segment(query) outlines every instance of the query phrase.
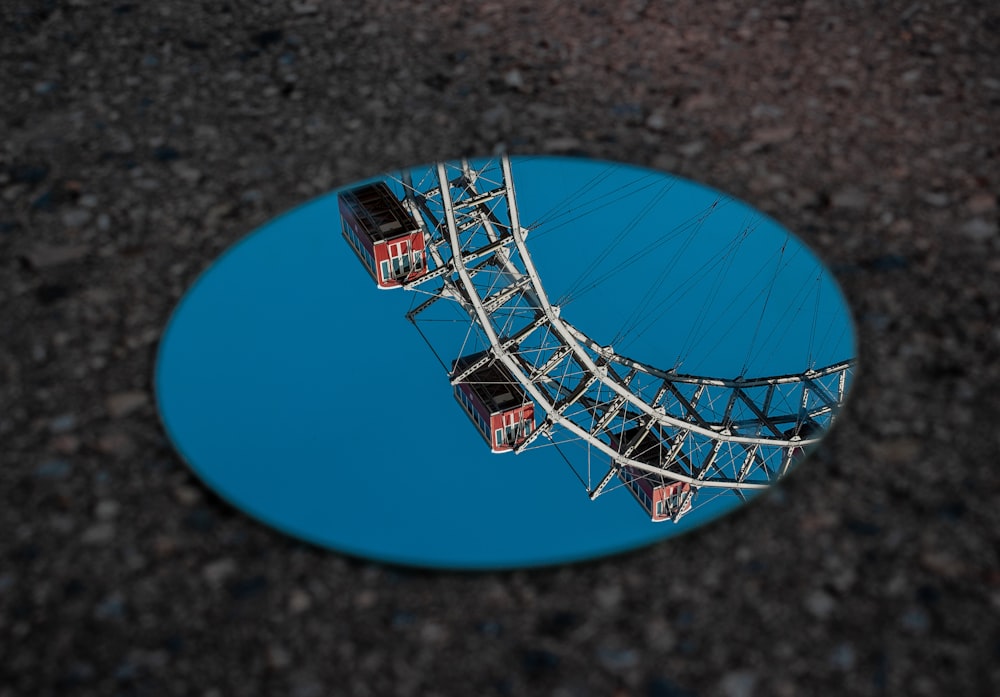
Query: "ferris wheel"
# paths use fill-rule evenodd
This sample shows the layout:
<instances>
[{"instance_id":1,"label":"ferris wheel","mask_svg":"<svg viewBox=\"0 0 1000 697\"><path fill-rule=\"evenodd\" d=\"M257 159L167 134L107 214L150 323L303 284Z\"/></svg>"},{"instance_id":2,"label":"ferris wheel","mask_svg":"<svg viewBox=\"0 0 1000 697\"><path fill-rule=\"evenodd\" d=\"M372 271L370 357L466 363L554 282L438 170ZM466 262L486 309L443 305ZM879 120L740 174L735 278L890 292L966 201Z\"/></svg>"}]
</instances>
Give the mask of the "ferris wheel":
<instances>
[{"instance_id":1,"label":"ferris wheel","mask_svg":"<svg viewBox=\"0 0 1000 697\"><path fill-rule=\"evenodd\" d=\"M493 453L520 452L542 447L558 448L592 499L617 486L627 488L652 521L677 521L692 509L699 492L729 493L743 499L776 483L833 423L844 402L855 369L852 356L818 366L807 360L798 372L760 375L746 374L750 356L737 375L697 375L639 360L617 351L615 346L628 332L645 331L658 306L653 294L642 295L634 307L626 308L626 325L613 341L602 344L570 321L569 297L592 286L578 284L559 303L550 300L529 248L528 239L545 231L545 224L575 204L604 205L591 194L597 177L552 214L526 226L521 221L510 157L505 156L486 162L440 162L421 171L418 182L409 170L339 194L343 235L379 289L403 289L415 295L408 315L446 370L458 402ZM588 270L590 281L598 284L605 273L606 255L597 254ZM694 229L716 210L717 201L677 227ZM449 320L462 328L432 341L428 336ZM778 265L768 286L766 273L760 292L771 298ZM576 463L560 447L572 444L583 454ZM735 244L720 261L720 273L738 253ZM750 341L756 343L759 323Z\"/></svg>"}]
</instances>

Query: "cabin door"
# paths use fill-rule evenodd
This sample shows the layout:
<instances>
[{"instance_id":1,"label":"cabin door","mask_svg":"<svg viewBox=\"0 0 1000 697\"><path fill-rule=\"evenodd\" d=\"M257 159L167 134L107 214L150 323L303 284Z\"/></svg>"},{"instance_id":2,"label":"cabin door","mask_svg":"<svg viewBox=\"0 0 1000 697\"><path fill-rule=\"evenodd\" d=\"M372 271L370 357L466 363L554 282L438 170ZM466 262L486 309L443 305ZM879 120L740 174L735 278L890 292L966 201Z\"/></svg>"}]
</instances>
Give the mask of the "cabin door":
<instances>
[{"instance_id":1,"label":"cabin door","mask_svg":"<svg viewBox=\"0 0 1000 697\"><path fill-rule=\"evenodd\" d=\"M409 240L405 239L395 242L389 242L388 247L390 264L393 276L398 278L408 275L411 270L411 261L409 251Z\"/></svg>"},{"instance_id":2,"label":"cabin door","mask_svg":"<svg viewBox=\"0 0 1000 697\"><path fill-rule=\"evenodd\" d=\"M518 442L520 434L520 421L517 420L517 414L508 412L503 415L504 436L506 444L513 446Z\"/></svg>"}]
</instances>

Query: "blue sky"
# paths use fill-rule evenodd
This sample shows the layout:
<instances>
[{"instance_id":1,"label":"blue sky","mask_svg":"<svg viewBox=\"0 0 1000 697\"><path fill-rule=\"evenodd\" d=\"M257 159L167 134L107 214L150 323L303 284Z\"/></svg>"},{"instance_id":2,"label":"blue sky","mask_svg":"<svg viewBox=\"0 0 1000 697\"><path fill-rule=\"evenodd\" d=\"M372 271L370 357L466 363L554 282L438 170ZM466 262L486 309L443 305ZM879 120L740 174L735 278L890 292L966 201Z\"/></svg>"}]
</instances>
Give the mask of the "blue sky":
<instances>
[{"instance_id":1,"label":"blue sky","mask_svg":"<svg viewBox=\"0 0 1000 697\"><path fill-rule=\"evenodd\" d=\"M739 503L729 494L691 513L677 525L650 523L625 490L615 490L591 502L558 453L545 449L517 455L492 455L455 402L441 366L405 316L412 294L377 290L340 235L335 192L281 215L231 248L201 276L174 312L160 346L155 381L162 422L180 454L207 485L245 512L288 533L331 548L379 560L433 567L500 568L564 562L621 551L690 530ZM817 366L850 356L853 337L841 294L826 274L817 283L818 261L793 237L784 248L786 233L766 217L738 202L724 198L697 231L682 229L653 251L565 305L563 316L596 339L608 342L631 316L637 300L655 287L635 330L614 346L622 353L668 368L683 356L682 371L735 376L751 354L747 374L798 372L809 358L810 334ZM563 297L613 236L632 225L633 229L582 284L670 235L676 226L718 200L719 194L692 183L629 167L565 158L514 159L514 174L523 225L564 212L530 231L528 245L551 299ZM597 177L589 196L608 205L589 213L584 197L571 196ZM754 228L733 254L716 256L747 226ZM761 321L764 296L774 280ZM701 332L690 331L701 317Z\"/></svg>"}]
</instances>

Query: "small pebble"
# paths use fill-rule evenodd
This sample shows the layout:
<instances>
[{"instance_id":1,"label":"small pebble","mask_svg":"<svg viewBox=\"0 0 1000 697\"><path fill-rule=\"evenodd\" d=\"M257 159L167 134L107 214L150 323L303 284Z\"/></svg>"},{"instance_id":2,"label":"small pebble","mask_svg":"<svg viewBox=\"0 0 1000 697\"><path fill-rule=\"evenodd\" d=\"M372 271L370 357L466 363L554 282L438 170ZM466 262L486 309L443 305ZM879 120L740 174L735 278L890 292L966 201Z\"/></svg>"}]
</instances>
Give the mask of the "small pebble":
<instances>
[{"instance_id":1,"label":"small pebble","mask_svg":"<svg viewBox=\"0 0 1000 697\"><path fill-rule=\"evenodd\" d=\"M558 137L549 139L543 142L542 149L546 152L563 152L579 148L582 144L579 139L572 137Z\"/></svg>"},{"instance_id":2,"label":"small pebble","mask_svg":"<svg viewBox=\"0 0 1000 697\"><path fill-rule=\"evenodd\" d=\"M108 499L105 499L98 502L95 510L95 514L98 520L107 521L116 518L122 506L116 501Z\"/></svg>"},{"instance_id":3,"label":"small pebble","mask_svg":"<svg viewBox=\"0 0 1000 697\"><path fill-rule=\"evenodd\" d=\"M935 207L945 207L949 205L951 200L950 196L944 192L926 192L920 195L920 197L925 203Z\"/></svg>"},{"instance_id":4,"label":"small pebble","mask_svg":"<svg viewBox=\"0 0 1000 697\"><path fill-rule=\"evenodd\" d=\"M291 662L291 655L285 648L279 645L271 644L267 650L267 662L269 667L275 670L280 670L287 667Z\"/></svg>"},{"instance_id":5,"label":"small pebble","mask_svg":"<svg viewBox=\"0 0 1000 697\"><path fill-rule=\"evenodd\" d=\"M40 478L57 479L65 478L71 472L71 466L67 461L54 459L45 461L36 467L35 471L35 475Z\"/></svg>"},{"instance_id":6,"label":"small pebble","mask_svg":"<svg viewBox=\"0 0 1000 697\"><path fill-rule=\"evenodd\" d=\"M91 220L92 216L91 212L84 208L71 208L62 213L62 222L66 227L75 228L83 227Z\"/></svg>"},{"instance_id":7,"label":"small pebble","mask_svg":"<svg viewBox=\"0 0 1000 697\"><path fill-rule=\"evenodd\" d=\"M996 195L990 193L983 192L972 195L966 202L966 207L970 213L977 216L989 213L997 208L997 199Z\"/></svg>"},{"instance_id":8,"label":"small pebble","mask_svg":"<svg viewBox=\"0 0 1000 697\"><path fill-rule=\"evenodd\" d=\"M427 645L438 645L446 641L449 633L447 629L441 624L437 622L427 622L420 628L420 638L423 643Z\"/></svg>"},{"instance_id":9,"label":"small pebble","mask_svg":"<svg viewBox=\"0 0 1000 697\"><path fill-rule=\"evenodd\" d=\"M99 545L108 543L114 539L116 531L114 525L109 522L101 522L88 527L82 534L81 539L84 544L93 545Z\"/></svg>"},{"instance_id":10,"label":"small pebble","mask_svg":"<svg viewBox=\"0 0 1000 697\"><path fill-rule=\"evenodd\" d=\"M86 245L54 245L39 243L32 247L26 252L25 256L32 267L40 270L67 264L83 259L90 251L90 247Z\"/></svg>"},{"instance_id":11,"label":"small pebble","mask_svg":"<svg viewBox=\"0 0 1000 697\"><path fill-rule=\"evenodd\" d=\"M220 585L236 573L238 569L236 561L227 557L214 560L205 565L202 570L202 577L209 583L213 585Z\"/></svg>"},{"instance_id":12,"label":"small pebble","mask_svg":"<svg viewBox=\"0 0 1000 697\"><path fill-rule=\"evenodd\" d=\"M123 595L119 592L113 592L102 600L94 609L94 617L97 619L119 619L123 617L125 613L125 603Z\"/></svg>"},{"instance_id":13,"label":"small pebble","mask_svg":"<svg viewBox=\"0 0 1000 697\"><path fill-rule=\"evenodd\" d=\"M202 500L202 491L196 487L184 484L175 487L173 491L175 499L182 505L186 507L190 507L195 505Z\"/></svg>"},{"instance_id":14,"label":"small pebble","mask_svg":"<svg viewBox=\"0 0 1000 697\"><path fill-rule=\"evenodd\" d=\"M100 436L97 443L97 449L104 454L126 457L132 454L136 450L135 442L126 434L122 432L109 432Z\"/></svg>"},{"instance_id":15,"label":"small pebble","mask_svg":"<svg viewBox=\"0 0 1000 697\"><path fill-rule=\"evenodd\" d=\"M50 419L49 426L50 433L59 434L73 430L76 426L76 417L72 414L64 414Z\"/></svg>"},{"instance_id":16,"label":"small pebble","mask_svg":"<svg viewBox=\"0 0 1000 697\"><path fill-rule=\"evenodd\" d=\"M831 666L840 671L849 672L854 668L855 662L855 651L850 643L845 642L838 645L830 655L829 662Z\"/></svg>"},{"instance_id":17,"label":"small pebble","mask_svg":"<svg viewBox=\"0 0 1000 697\"><path fill-rule=\"evenodd\" d=\"M111 417L115 419L122 418L134 412L138 409L146 404L148 400L148 394L143 391L127 391L113 394L108 397L106 401L106 406Z\"/></svg>"},{"instance_id":18,"label":"small pebble","mask_svg":"<svg viewBox=\"0 0 1000 697\"><path fill-rule=\"evenodd\" d=\"M835 608L835 601L833 597L822 591L815 591L807 597L805 602L807 610L814 616L820 619L825 619L830 616Z\"/></svg>"},{"instance_id":19,"label":"small pebble","mask_svg":"<svg viewBox=\"0 0 1000 697\"><path fill-rule=\"evenodd\" d=\"M862 209L867 205L868 197L866 193L860 189L853 187L849 187L840 190L832 194L830 198L831 207L852 210L858 210Z\"/></svg>"},{"instance_id":20,"label":"small pebble","mask_svg":"<svg viewBox=\"0 0 1000 697\"><path fill-rule=\"evenodd\" d=\"M622 649L602 648L597 651L596 657L599 663L608 670L614 672L620 672L635 667L639 662L639 652L633 649Z\"/></svg>"},{"instance_id":21,"label":"small pebble","mask_svg":"<svg viewBox=\"0 0 1000 697\"><path fill-rule=\"evenodd\" d=\"M931 621L929 615L923 610L919 608L912 608L904 613L900 619L900 626L905 629L915 634L924 634L930 629Z\"/></svg>"},{"instance_id":22,"label":"small pebble","mask_svg":"<svg viewBox=\"0 0 1000 697\"><path fill-rule=\"evenodd\" d=\"M725 697L750 697L754 694L758 677L755 672L747 670L739 670L726 673L722 678L719 684L719 693Z\"/></svg>"},{"instance_id":23,"label":"small pebble","mask_svg":"<svg viewBox=\"0 0 1000 697\"><path fill-rule=\"evenodd\" d=\"M703 151L706 146L706 142L698 140L700 141L694 141L678 146L677 151L682 155L686 157L694 157Z\"/></svg>"},{"instance_id":24,"label":"small pebble","mask_svg":"<svg viewBox=\"0 0 1000 697\"><path fill-rule=\"evenodd\" d=\"M647 128L656 131L663 131L668 125L668 121L665 114L656 110L646 119L645 124Z\"/></svg>"},{"instance_id":25,"label":"small pebble","mask_svg":"<svg viewBox=\"0 0 1000 697\"><path fill-rule=\"evenodd\" d=\"M997 235L998 227L996 221L992 221L981 218L975 218L966 222L960 227L960 231L968 237L976 241L983 241L991 239Z\"/></svg>"},{"instance_id":26,"label":"small pebble","mask_svg":"<svg viewBox=\"0 0 1000 697\"><path fill-rule=\"evenodd\" d=\"M73 434L65 433L57 436L52 440L50 446L53 452L63 455L71 455L75 454L79 451L81 443L80 438Z\"/></svg>"},{"instance_id":27,"label":"small pebble","mask_svg":"<svg viewBox=\"0 0 1000 697\"><path fill-rule=\"evenodd\" d=\"M510 87L517 89L524 86L524 78L520 71L516 69L513 69L506 72L503 76L504 82Z\"/></svg>"},{"instance_id":28,"label":"small pebble","mask_svg":"<svg viewBox=\"0 0 1000 697\"><path fill-rule=\"evenodd\" d=\"M301 614L310 608L312 604L311 596L302 589L296 588L291 591L288 601L288 609L293 614Z\"/></svg>"}]
</instances>

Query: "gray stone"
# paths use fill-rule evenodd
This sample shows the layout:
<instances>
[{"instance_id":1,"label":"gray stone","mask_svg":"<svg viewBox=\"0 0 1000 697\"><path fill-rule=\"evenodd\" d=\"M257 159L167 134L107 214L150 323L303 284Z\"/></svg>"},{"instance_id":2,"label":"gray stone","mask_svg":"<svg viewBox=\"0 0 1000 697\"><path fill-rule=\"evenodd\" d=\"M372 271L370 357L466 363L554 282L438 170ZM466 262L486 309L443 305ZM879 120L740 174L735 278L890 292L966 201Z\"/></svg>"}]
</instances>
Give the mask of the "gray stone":
<instances>
[{"instance_id":1,"label":"gray stone","mask_svg":"<svg viewBox=\"0 0 1000 697\"><path fill-rule=\"evenodd\" d=\"M300 614L309 609L312 605L312 601L310 596L304 589L296 588L291 591L288 600L288 610L293 614Z\"/></svg>"},{"instance_id":2,"label":"gray stone","mask_svg":"<svg viewBox=\"0 0 1000 697\"><path fill-rule=\"evenodd\" d=\"M997 195L985 192L980 192L970 197L966 202L966 207L968 211L974 215L978 216L992 212L997 209Z\"/></svg>"},{"instance_id":3,"label":"gray stone","mask_svg":"<svg viewBox=\"0 0 1000 697\"><path fill-rule=\"evenodd\" d=\"M545 152L560 152L579 148L582 144L580 140L573 137L558 137L549 139L544 142L542 147Z\"/></svg>"},{"instance_id":4,"label":"gray stone","mask_svg":"<svg viewBox=\"0 0 1000 697\"><path fill-rule=\"evenodd\" d=\"M513 88L518 89L523 87L525 83L523 76L520 71L516 69L512 69L503 74L504 83Z\"/></svg>"},{"instance_id":5,"label":"gray stone","mask_svg":"<svg viewBox=\"0 0 1000 697\"><path fill-rule=\"evenodd\" d=\"M694 157L703 151L707 145L703 140L698 140L683 144L677 147L677 152L678 152L685 157Z\"/></svg>"},{"instance_id":6,"label":"gray stone","mask_svg":"<svg viewBox=\"0 0 1000 697\"><path fill-rule=\"evenodd\" d=\"M62 433L54 437L50 443L50 447L53 452L63 455L72 455L77 453L80 448L81 442L79 437L70 433Z\"/></svg>"},{"instance_id":7,"label":"gray stone","mask_svg":"<svg viewBox=\"0 0 1000 697\"><path fill-rule=\"evenodd\" d=\"M748 670L737 670L726 673L720 681L718 687L720 695L724 697L752 697L755 691L756 685L758 681L758 676L756 672Z\"/></svg>"},{"instance_id":8,"label":"gray stone","mask_svg":"<svg viewBox=\"0 0 1000 697\"><path fill-rule=\"evenodd\" d=\"M99 521L108 521L114 519L118 514L120 512L121 506L119 502L109 499L104 499L99 501L95 509L95 515Z\"/></svg>"},{"instance_id":9,"label":"gray stone","mask_svg":"<svg viewBox=\"0 0 1000 697\"><path fill-rule=\"evenodd\" d=\"M195 184L199 182L203 175L201 171L194 167L183 162L172 162L171 169L176 176L183 181L190 184Z\"/></svg>"},{"instance_id":10,"label":"gray stone","mask_svg":"<svg viewBox=\"0 0 1000 697\"><path fill-rule=\"evenodd\" d=\"M769 145L787 142L795 137L797 131L796 127L791 125L769 128L763 128L755 130L751 136L751 141L758 144L765 145Z\"/></svg>"},{"instance_id":11,"label":"gray stone","mask_svg":"<svg viewBox=\"0 0 1000 697\"><path fill-rule=\"evenodd\" d=\"M811 593L806 597L805 604L807 609L811 614L819 619L826 619L831 615L835 608L836 604L834 598L824 591L817 590Z\"/></svg>"},{"instance_id":12,"label":"gray stone","mask_svg":"<svg viewBox=\"0 0 1000 697\"><path fill-rule=\"evenodd\" d=\"M830 198L831 207L852 210L859 210L865 208L868 202L868 196L866 192L859 188L855 187L847 187L834 193Z\"/></svg>"},{"instance_id":13,"label":"gray stone","mask_svg":"<svg viewBox=\"0 0 1000 697\"><path fill-rule=\"evenodd\" d=\"M941 208L948 206L951 202L951 198L946 192L925 192L920 195L921 200L932 206Z\"/></svg>"},{"instance_id":14,"label":"gray stone","mask_svg":"<svg viewBox=\"0 0 1000 697\"><path fill-rule=\"evenodd\" d=\"M267 662L269 667L275 670L281 670L289 666L292 660L291 655L285 647L275 644L271 644L267 649Z\"/></svg>"},{"instance_id":15,"label":"gray stone","mask_svg":"<svg viewBox=\"0 0 1000 697\"><path fill-rule=\"evenodd\" d=\"M70 474L72 467L68 461L56 459L51 459L43 462L35 468L35 474L37 477L51 479L61 479L66 477Z\"/></svg>"},{"instance_id":16,"label":"gray stone","mask_svg":"<svg viewBox=\"0 0 1000 697\"><path fill-rule=\"evenodd\" d=\"M600 664L608 670L615 672L620 672L635 667L639 662L639 652L634 649L600 648L597 652L597 658Z\"/></svg>"},{"instance_id":17,"label":"gray stone","mask_svg":"<svg viewBox=\"0 0 1000 697\"><path fill-rule=\"evenodd\" d=\"M482 118L483 123L491 126L495 126L505 122L509 117L509 110L505 105L499 104L489 109L483 113Z\"/></svg>"},{"instance_id":18,"label":"gray stone","mask_svg":"<svg viewBox=\"0 0 1000 697\"><path fill-rule=\"evenodd\" d=\"M782 107L776 105L763 103L758 103L753 106L750 113L752 118L757 119L772 119L779 118L784 115L785 111Z\"/></svg>"},{"instance_id":19,"label":"gray stone","mask_svg":"<svg viewBox=\"0 0 1000 697\"><path fill-rule=\"evenodd\" d=\"M111 620L123 618L125 613L125 602L124 597L121 593L116 591L107 596L98 603L94 609L94 618L104 620Z\"/></svg>"},{"instance_id":20,"label":"gray stone","mask_svg":"<svg viewBox=\"0 0 1000 697\"><path fill-rule=\"evenodd\" d=\"M660 111L655 111L649 115L645 121L646 128L656 131L661 131L667 128L668 124L668 121L665 114Z\"/></svg>"},{"instance_id":21,"label":"gray stone","mask_svg":"<svg viewBox=\"0 0 1000 697\"><path fill-rule=\"evenodd\" d=\"M847 642L843 642L836 647L830 655L829 660L831 667L844 672L851 672L855 666L856 660L855 650L851 644Z\"/></svg>"},{"instance_id":22,"label":"gray stone","mask_svg":"<svg viewBox=\"0 0 1000 697\"><path fill-rule=\"evenodd\" d=\"M998 226L995 220L987 220L983 218L975 218L968 221L961 226L960 230L963 234L972 239L978 241L983 241L991 239L997 235Z\"/></svg>"},{"instance_id":23,"label":"gray stone","mask_svg":"<svg viewBox=\"0 0 1000 697\"><path fill-rule=\"evenodd\" d=\"M147 393L143 391L134 390L111 394L106 400L106 406L111 417L117 419L127 416L147 404L149 398Z\"/></svg>"},{"instance_id":24,"label":"gray stone","mask_svg":"<svg viewBox=\"0 0 1000 697\"><path fill-rule=\"evenodd\" d=\"M24 254L31 266L37 269L45 269L71 263L83 259L90 251L90 246L78 244L66 245L54 245L43 243L37 243Z\"/></svg>"},{"instance_id":25,"label":"gray stone","mask_svg":"<svg viewBox=\"0 0 1000 697\"><path fill-rule=\"evenodd\" d=\"M97 442L97 449L102 453L122 457L126 457L134 453L136 448L135 442L128 434L118 431L111 431L101 435Z\"/></svg>"},{"instance_id":26,"label":"gray stone","mask_svg":"<svg viewBox=\"0 0 1000 697\"><path fill-rule=\"evenodd\" d=\"M292 680L291 693L291 697L321 697L330 693L324 687L317 677L310 673L303 672L295 675Z\"/></svg>"},{"instance_id":27,"label":"gray stone","mask_svg":"<svg viewBox=\"0 0 1000 697\"><path fill-rule=\"evenodd\" d=\"M84 530L81 537L81 541L85 544L90 545L101 545L109 543L115 538L116 530L113 523L105 521L94 524Z\"/></svg>"},{"instance_id":28,"label":"gray stone","mask_svg":"<svg viewBox=\"0 0 1000 697\"><path fill-rule=\"evenodd\" d=\"M202 568L202 576L210 585L220 585L235 574L238 570L237 562L233 558L225 557L210 562Z\"/></svg>"},{"instance_id":29,"label":"gray stone","mask_svg":"<svg viewBox=\"0 0 1000 697\"><path fill-rule=\"evenodd\" d=\"M49 431L54 434L61 434L73 430L76 426L76 416L73 414L63 414L51 419L49 423Z\"/></svg>"},{"instance_id":30,"label":"gray stone","mask_svg":"<svg viewBox=\"0 0 1000 697\"><path fill-rule=\"evenodd\" d=\"M923 634L927 633L931 625L931 621L929 615L923 610L919 608L911 608L901 616L899 621L902 628L916 634Z\"/></svg>"},{"instance_id":31,"label":"gray stone","mask_svg":"<svg viewBox=\"0 0 1000 697\"><path fill-rule=\"evenodd\" d=\"M202 491L197 487L186 484L181 484L174 487L173 492L175 500L185 507L191 507L202 501Z\"/></svg>"},{"instance_id":32,"label":"gray stone","mask_svg":"<svg viewBox=\"0 0 1000 697\"><path fill-rule=\"evenodd\" d=\"M319 5L317 0L302 0L297 2L293 1L291 5L292 10L295 14L304 16L317 14L319 11Z\"/></svg>"}]
</instances>

